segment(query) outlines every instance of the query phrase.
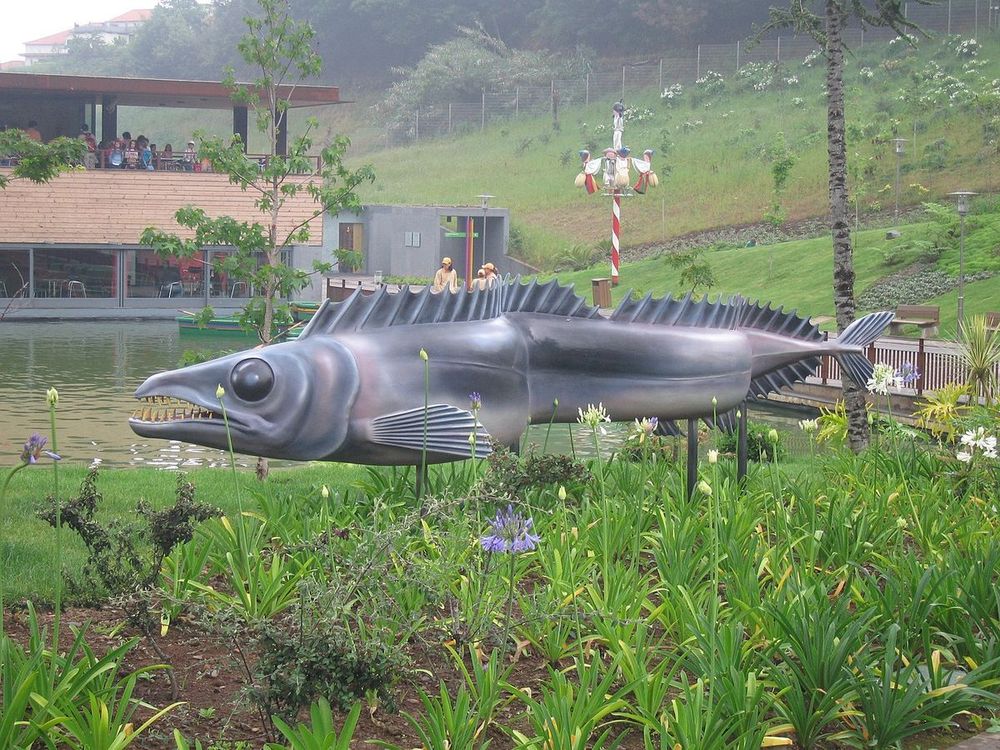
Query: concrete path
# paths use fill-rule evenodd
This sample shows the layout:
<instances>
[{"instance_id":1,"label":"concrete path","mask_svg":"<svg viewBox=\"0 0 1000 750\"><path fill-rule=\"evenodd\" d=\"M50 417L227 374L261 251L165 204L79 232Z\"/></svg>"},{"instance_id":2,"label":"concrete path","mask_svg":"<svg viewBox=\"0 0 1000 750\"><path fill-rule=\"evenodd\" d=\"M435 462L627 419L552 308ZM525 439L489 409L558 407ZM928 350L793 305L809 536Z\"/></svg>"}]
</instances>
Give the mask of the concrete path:
<instances>
[{"instance_id":1,"label":"concrete path","mask_svg":"<svg viewBox=\"0 0 1000 750\"><path fill-rule=\"evenodd\" d=\"M1000 750L1000 733L983 733L951 747L950 750Z\"/></svg>"}]
</instances>

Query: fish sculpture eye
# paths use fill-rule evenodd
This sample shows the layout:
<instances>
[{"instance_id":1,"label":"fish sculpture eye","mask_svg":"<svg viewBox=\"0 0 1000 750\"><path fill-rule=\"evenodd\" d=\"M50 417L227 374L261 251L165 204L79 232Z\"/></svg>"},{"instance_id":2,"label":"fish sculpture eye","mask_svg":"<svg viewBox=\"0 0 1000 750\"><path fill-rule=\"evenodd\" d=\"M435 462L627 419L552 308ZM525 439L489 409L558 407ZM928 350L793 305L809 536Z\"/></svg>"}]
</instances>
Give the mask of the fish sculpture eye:
<instances>
[{"instance_id":1,"label":"fish sculpture eye","mask_svg":"<svg viewBox=\"0 0 1000 750\"><path fill-rule=\"evenodd\" d=\"M235 394L243 400L252 402L261 400L269 394L274 384L274 373L268 363L261 359L256 358L244 359L233 367L230 378Z\"/></svg>"}]
</instances>

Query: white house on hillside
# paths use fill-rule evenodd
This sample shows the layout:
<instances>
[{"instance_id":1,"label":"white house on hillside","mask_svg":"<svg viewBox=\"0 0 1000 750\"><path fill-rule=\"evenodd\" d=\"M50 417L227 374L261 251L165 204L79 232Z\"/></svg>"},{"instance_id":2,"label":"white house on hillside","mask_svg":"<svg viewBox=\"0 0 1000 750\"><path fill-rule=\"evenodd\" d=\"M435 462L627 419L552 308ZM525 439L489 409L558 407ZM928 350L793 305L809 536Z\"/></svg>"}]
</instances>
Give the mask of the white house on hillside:
<instances>
[{"instance_id":1,"label":"white house on hillside","mask_svg":"<svg viewBox=\"0 0 1000 750\"><path fill-rule=\"evenodd\" d=\"M30 65L68 52L68 43L71 38L84 36L101 40L108 44L113 44L120 39L128 40L152 15L152 9L133 9L106 21L88 23L74 26L74 28L24 43L24 53L25 65Z\"/></svg>"}]
</instances>

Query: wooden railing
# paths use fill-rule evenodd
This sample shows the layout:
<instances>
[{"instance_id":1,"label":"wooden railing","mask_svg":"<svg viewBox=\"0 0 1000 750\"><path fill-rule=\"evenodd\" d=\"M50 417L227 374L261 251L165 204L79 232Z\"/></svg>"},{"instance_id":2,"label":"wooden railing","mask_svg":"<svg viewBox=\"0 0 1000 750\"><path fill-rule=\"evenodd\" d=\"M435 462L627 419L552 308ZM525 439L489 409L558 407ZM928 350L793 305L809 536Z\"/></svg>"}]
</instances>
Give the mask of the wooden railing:
<instances>
[{"instance_id":1,"label":"wooden railing","mask_svg":"<svg viewBox=\"0 0 1000 750\"><path fill-rule=\"evenodd\" d=\"M898 370L906 363L913 365L919 373L917 380L909 387L892 390L897 393L920 396L927 392L933 392L947 384L966 381L966 373L957 345L950 342L916 339L886 337L879 339L867 348L866 356L873 364L884 363ZM824 356L817 375L806 379L807 383L827 385L841 385L841 367L833 357ZM1000 379L1000 363L995 370Z\"/></svg>"}]
</instances>

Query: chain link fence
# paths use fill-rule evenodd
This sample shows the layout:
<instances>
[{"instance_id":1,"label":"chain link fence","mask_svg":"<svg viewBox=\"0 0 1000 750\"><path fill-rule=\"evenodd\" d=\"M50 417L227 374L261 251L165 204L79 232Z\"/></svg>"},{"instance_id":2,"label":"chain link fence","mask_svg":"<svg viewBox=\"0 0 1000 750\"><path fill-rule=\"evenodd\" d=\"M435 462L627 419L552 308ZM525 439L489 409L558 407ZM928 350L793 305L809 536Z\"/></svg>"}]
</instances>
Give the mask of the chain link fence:
<instances>
[{"instance_id":1,"label":"chain link fence","mask_svg":"<svg viewBox=\"0 0 1000 750\"><path fill-rule=\"evenodd\" d=\"M449 102L421 107L405 122L387 129L385 139L386 147L485 128L489 124L525 115L535 116L550 113L555 120L561 107L587 105L594 101L610 101L632 97L640 92L661 91L673 84L689 85L709 71L721 73L734 72L751 63L800 62L818 46L811 38L778 36L753 45L740 41L729 44L703 44L676 56L652 57L642 61L619 65L604 63L581 79L553 79L545 86L517 86L512 90L484 90L479 101ZM913 2L905 4L906 18L928 32L938 34L980 34L997 31L1000 26L1000 0L943 0L939 5L924 5ZM890 28L875 28L867 30L853 29L844 34L849 47L859 49L869 42L886 41L896 36Z\"/></svg>"}]
</instances>

